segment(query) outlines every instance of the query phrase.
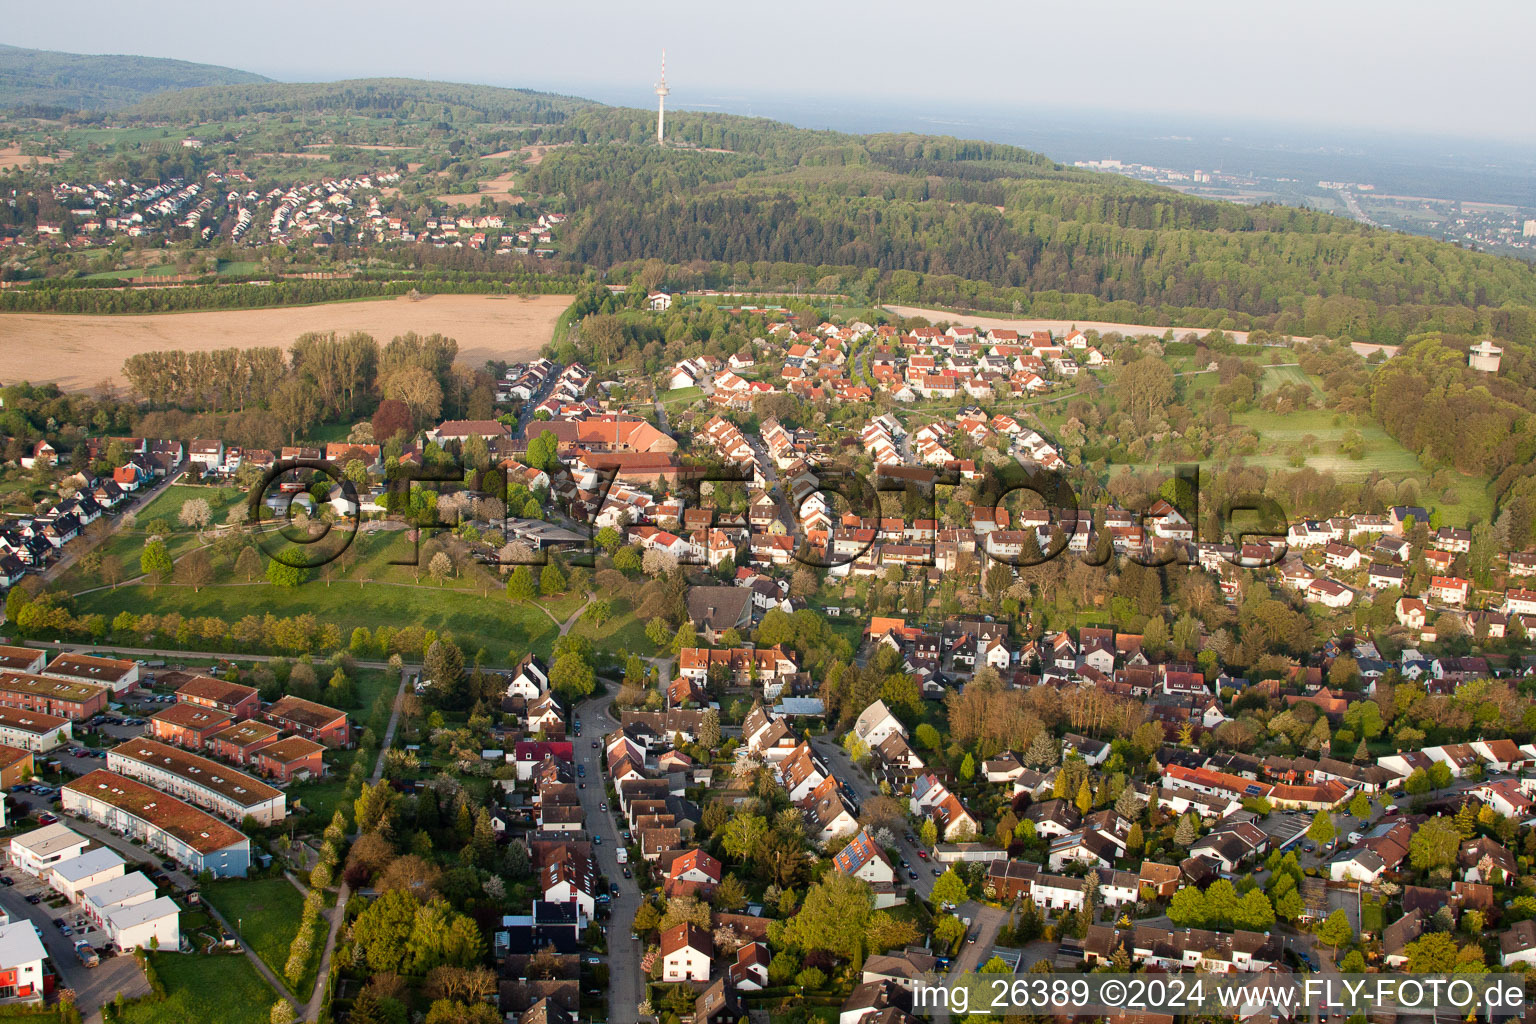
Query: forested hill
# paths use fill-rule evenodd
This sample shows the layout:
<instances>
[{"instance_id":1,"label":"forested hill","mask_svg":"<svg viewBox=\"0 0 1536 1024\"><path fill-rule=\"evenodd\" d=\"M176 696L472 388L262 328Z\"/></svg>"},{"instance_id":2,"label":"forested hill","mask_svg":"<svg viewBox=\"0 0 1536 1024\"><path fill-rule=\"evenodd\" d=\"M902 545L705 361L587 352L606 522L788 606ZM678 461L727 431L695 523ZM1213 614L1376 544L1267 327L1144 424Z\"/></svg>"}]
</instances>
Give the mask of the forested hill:
<instances>
[{"instance_id":1,"label":"forested hill","mask_svg":"<svg viewBox=\"0 0 1536 1024\"><path fill-rule=\"evenodd\" d=\"M0 44L0 109L21 109L39 113L55 111L109 110L128 106L154 94L200 86L268 82L265 77L241 70L169 59L121 55L87 55L19 48Z\"/></svg>"},{"instance_id":2,"label":"forested hill","mask_svg":"<svg viewBox=\"0 0 1536 1024\"><path fill-rule=\"evenodd\" d=\"M1530 264L1297 208L1206 201L1126 178L1063 167L1046 156L1007 145L919 135L851 135L720 113L669 111L666 148L654 144L654 112L523 90L394 79L204 87L152 97L113 117L175 123L314 114L425 129L434 137L495 143L563 143L522 175L518 189L571 216L561 238L561 256L600 271L637 260L658 259L679 269L668 278L681 286L820 284L860 296L1061 318L1253 328L1396 343L1409 334L1438 330L1536 343L1536 269Z\"/></svg>"},{"instance_id":3,"label":"forested hill","mask_svg":"<svg viewBox=\"0 0 1536 1024\"><path fill-rule=\"evenodd\" d=\"M155 121L178 120L197 121L226 120L260 114L306 113L355 114L413 122L469 125L506 121L537 125L562 123L575 112L596 106L590 101L530 90L406 79L379 78L320 83L268 83L256 85L225 85L191 89L156 96L121 112L123 117Z\"/></svg>"}]
</instances>

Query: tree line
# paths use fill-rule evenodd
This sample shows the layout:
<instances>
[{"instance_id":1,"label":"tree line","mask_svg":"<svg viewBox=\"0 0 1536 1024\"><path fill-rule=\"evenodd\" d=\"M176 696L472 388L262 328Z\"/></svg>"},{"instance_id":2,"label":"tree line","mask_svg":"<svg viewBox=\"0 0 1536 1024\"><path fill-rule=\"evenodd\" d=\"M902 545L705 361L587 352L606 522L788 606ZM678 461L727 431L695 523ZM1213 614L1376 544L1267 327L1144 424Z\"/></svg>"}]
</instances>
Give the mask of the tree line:
<instances>
[{"instance_id":1,"label":"tree line","mask_svg":"<svg viewBox=\"0 0 1536 1024\"><path fill-rule=\"evenodd\" d=\"M203 414L234 414L235 419L259 412L292 439L319 422L350 419L389 404L391 434L408 432L439 416L446 395L461 408L482 389L454 367L458 342L441 334L421 335L408 331L383 346L363 331L346 334L310 332L298 337L287 354L275 347L210 351L163 350L135 354L123 363L132 390L154 406L169 407L184 416Z\"/></svg>"}]
</instances>

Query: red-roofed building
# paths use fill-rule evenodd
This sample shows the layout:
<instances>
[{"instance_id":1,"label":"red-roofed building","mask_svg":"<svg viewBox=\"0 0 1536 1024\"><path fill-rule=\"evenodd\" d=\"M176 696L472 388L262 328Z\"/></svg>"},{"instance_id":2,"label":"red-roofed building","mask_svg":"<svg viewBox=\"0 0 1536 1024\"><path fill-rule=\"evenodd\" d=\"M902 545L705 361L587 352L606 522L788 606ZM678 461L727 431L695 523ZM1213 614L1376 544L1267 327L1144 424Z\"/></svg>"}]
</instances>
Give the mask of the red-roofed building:
<instances>
[{"instance_id":1,"label":"red-roofed building","mask_svg":"<svg viewBox=\"0 0 1536 1024\"><path fill-rule=\"evenodd\" d=\"M190 702L179 702L154 714L149 720L149 734L156 739L192 750L203 750L208 744L212 736L234 723L234 718L226 712Z\"/></svg>"},{"instance_id":2,"label":"red-roofed building","mask_svg":"<svg viewBox=\"0 0 1536 1024\"><path fill-rule=\"evenodd\" d=\"M320 778L325 772L323 757L326 748L323 744L298 736L292 736L262 746L254 752L251 763L261 773L283 782L289 782L297 779Z\"/></svg>"},{"instance_id":3,"label":"red-roofed building","mask_svg":"<svg viewBox=\"0 0 1536 1024\"><path fill-rule=\"evenodd\" d=\"M261 716L269 724L331 747L344 747L351 744L347 713L290 695L285 695L266 709Z\"/></svg>"},{"instance_id":4,"label":"red-roofed building","mask_svg":"<svg viewBox=\"0 0 1536 1024\"><path fill-rule=\"evenodd\" d=\"M668 896L678 896L690 893L708 899L722 880L723 870L721 863L705 851L696 849L678 855L671 863L664 884L664 890Z\"/></svg>"}]
</instances>

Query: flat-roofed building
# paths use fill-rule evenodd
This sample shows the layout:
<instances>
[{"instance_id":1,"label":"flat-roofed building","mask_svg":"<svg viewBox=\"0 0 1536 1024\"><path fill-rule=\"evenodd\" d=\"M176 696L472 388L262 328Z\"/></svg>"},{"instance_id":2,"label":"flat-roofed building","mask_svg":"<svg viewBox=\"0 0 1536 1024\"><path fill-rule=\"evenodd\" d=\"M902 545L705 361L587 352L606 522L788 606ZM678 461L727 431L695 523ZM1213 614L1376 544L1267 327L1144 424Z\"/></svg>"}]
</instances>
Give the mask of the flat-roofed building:
<instances>
[{"instance_id":1,"label":"flat-roofed building","mask_svg":"<svg viewBox=\"0 0 1536 1024\"><path fill-rule=\"evenodd\" d=\"M33 923L23 920L0 925L0 997L16 1000L41 1003L51 983L45 976L43 961L47 955Z\"/></svg>"},{"instance_id":2,"label":"flat-roofed building","mask_svg":"<svg viewBox=\"0 0 1536 1024\"><path fill-rule=\"evenodd\" d=\"M34 761L31 751L16 746L0 744L0 789L9 789L25 781L34 774ZM4 821L3 810L0 810L0 824Z\"/></svg>"},{"instance_id":3,"label":"flat-roofed building","mask_svg":"<svg viewBox=\"0 0 1536 1024\"><path fill-rule=\"evenodd\" d=\"M152 739L140 738L128 740L108 751L107 770L147 783L164 792L238 822L249 816L263 826L282 821L285 816L285 795L279 790L235 768Z\"/></svg>"},{"instance_id":4,"label":"flat-roofed building","mask_svg":"<svg viewBox=\"0 0 1536 1024\"><path fill-rule=\"evenodd\" d=\"M44 877L58 863L78 856L84 852L89 843L87 839L61 823L55 823L12 838L9 847L9 860L12 865L33 876Z\"/></svg>"},{"instance_id":5,"label":"flat-roofed building","mask_svg":"<svg viewBox=\"0 0 1536 1024\"><path fill-rule=\"evenodd\" d=\"M177 689L176 694L178 701L185 701L226 712L236 719L246 719L254 717L260 709L258 692L255 688L206 676L195 676Z\"/></svg>"},{"instance_id":6,"label":"flat-roofed building","mask_svg":"<svg viewBox=\"0 0 1536 1024\"><path fill-rule=\"evenodd\" d=\"M8 746L42 754L72 740L72 722L68 719L38 711L0 705L0 742Z\"/></svg>"},{"instance_id":7,"label":"flat-roofed building","mask_svg":"<svg viewBox=\"0 0 1536 1024\"><path fill-rule=\"evenodd\" d=\"M193 750L204 750L214 734L230 726L235 720L229 712L191 702L177 702L151 716L148 721L149 734L159 740Z\"/></svg>"},{"instance_id":8,"label":"flat-roofed building","mask_svg":"<svg viewBox=\"0 0 1536 1024\"><path fill-rule=\"evenodd\" d=\"M246 836L203 810L133 779L100 768L65 784L60 791L65 812L81 815L120 832L181 863L193 873L207 870L217 877L245 877L250 863L250 843Z\"/></svg>"},{"instance_id":9,"label":"flat-roofed building","mask_svg":"<svg viewBox=\"0 0 1536 1024\"><path fill-rule=\"evenodd\" d=\"M111 941L126 953L142 947L174 951L180 948L179 907L170 897L159 897L146 902L117 907L107 913L103 926Z\"/></svg>"},{"instance_id":10,"label":"flat-roofed building","mask_svg":"<svg viewBox=\"0 0 1536 1024\"><path fill-rule=\"evenodd\" d=\"M111 691L109 687L97 683L76 682L29 673L13 672L0 672L0 705L41 712L76 721L91 717L105 710Z\"/></svg>"},{"instance_id":11,"label":"flat-roofed building","mask_svg":"<svg viewBox=\"0 0 1536 1024\"><path fill-rule=\"evenodd\" d=\"M319 778L325 771L323 756L327 749L324 745L300 736L290 736L261 748L254 753L253 765L257 771L283 782L288 782L296 779Z\"/></svg>"},{"instance_id":12,"label":"flat-roofed building","mask_svg":"<svg viewBox=\"0 0 1536 1024\"><path fill-rule=\"evenodd\" d=\"M107 686L115 693L122 693L135 688L141 677L141 666L133 660L105 658L75 653L64 653L53 658L40 673L44 676L68 681L91 683Z\"/></svg>"},{"instance_id":13,"label":"flat-roofed building","mask_svg":"<svg viewBox=\"0 0 1536 1024\"><path fill-rule=\"evenodd\" d=\"M262 714L264 720L277 727L331 747L344 747L350 744L350 736L347 713L324 705L287 695L270 705Z\"/></svg>"},{"instance_id":14,"label":"flat-roofed building","mask_svg":"<svg viewBox=\"0 0 1536 1024\"><path fill-rule=\"evenodd\" d=\"M36 674L40 672L45 662L45 652L39 649L6 645L0 645L0 671L13 671Z\"/></svg>"},{"instance_id":15,"label":"flat-roofed building","mask_svg":"<svg viewBox=\"0 0 1536 1024\"><path fill-rule=\"evenodd\" d=\"M264 747L278 741L281 737L281 730L267 723L254 719L247 719L233 724L215 733L210 737L208 749L217 757L241 765L249 765L253 763L255 753Z\"/></svg>"},{"instance_id":16,"label":"flat-roofed building","mask_svg":"<svg viewBox=\"0 0 1536 1024\"><path fill-rule=\"evenodd\" d=\"M121 877L126 871L124 859L114 851L104 846L87 850L79 856L59 862L50 869L47 879L55 891L73 903L78 903L83 889Z\"/></svg>"},{"instance_id":17,"label":"flat-roofed building","mask_svg":"<svg viewBox=\"0 0 1536 1024\"><path fill-rule=\"evenodd\" d=\"M151 901L156 897L157 887L144 873L134 871L89 887L82 890L80 904L87 916L98 926L104 925L107 912L122 906L132 905Z\"/></svg>"}]
</instances>

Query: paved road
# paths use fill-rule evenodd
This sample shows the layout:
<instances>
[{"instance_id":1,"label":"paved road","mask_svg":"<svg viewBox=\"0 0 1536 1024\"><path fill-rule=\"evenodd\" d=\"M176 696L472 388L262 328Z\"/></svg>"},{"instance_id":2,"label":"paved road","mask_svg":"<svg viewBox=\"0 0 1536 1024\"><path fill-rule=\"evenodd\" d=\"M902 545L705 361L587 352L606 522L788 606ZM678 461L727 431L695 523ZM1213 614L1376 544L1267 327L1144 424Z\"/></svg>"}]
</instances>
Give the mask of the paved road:
<instances>
[{"instance_id":1,"label":"paved road","mask_svg":"<svg viewBox=\"0 0 1536 1024\"><path fill-rule=\"evenodd\" d=\"M578 790L588 831L603 838L602 844L592 847L599 873L607 876L613 896L607 928L609 979L607 1020L615 1024L633 1024L638 1021L638 1006L645 996L645 986L639 967L644 947L631 938L635 913L640 903L640 893L637 881L623 878L623 866L618 864L616 852L621 842L621 825L616 806L610 805L607 813L601 809L607 800L600 750L591 746L619 725L610 712L611 696L602 696L579 704L575 711L582 724L583 735L575 740L577 763L585 765L587 788Z\"/></svg>"},{"instance_id":2,"label":"paved road","mask_svg":"<svg viewBox=\"0 0 1536 1024\"><path fill-rule=\"evenodd\" d=\"M950 977L955 978L966 971L974 971L989 959L998 934L1008 915L1005 910L970 901L957 908L956 915L971 921L966 941L951 966ZM1027 970L1027 965L1020 964L1022 969ZM969 941L973 935L975 940Z\"/></svg>"},{"instance_id":3,"label":"paved road","mask_svg":"<svg viewBox=\"0 0 1536 1024\"><path fill-rule=\"evenodd\" d=\"M861 804L881 794L868 775L855 766L835 738L825 735L812 737L811 743L816 753L821 756L839 782L849 785L857 795ZM942 872L941 868L925 857L930 853L918 843L909 843L903 834L897 832L897 845L902 857L910 865L907 869L898 868L902 881L914 888L926 900L930 897L936 876L935 870ZM909 878L908 872L917 873L916 881ZM921 848L925 856L918 856Z\"/></svg>"},{"instance_id":4,"label":"paved road","mask_svg":"<svg viewBox=\"0 0 1536 1024\"><path fill-rule=\"evenodd\" d=\"M197 661L225 659L242 662L260 662L269 661L283 656L277 656L246 653L192 651L130 647L101 643L85 644L38 640L30 641L25 645L59 651L68 651L80 653L101 652L111 652L132 657L143 658L147 657L171 661ZM356 666L373 669L386 669L390 667L386 661L355 661Z\"/></svg>"}]
</instances>

